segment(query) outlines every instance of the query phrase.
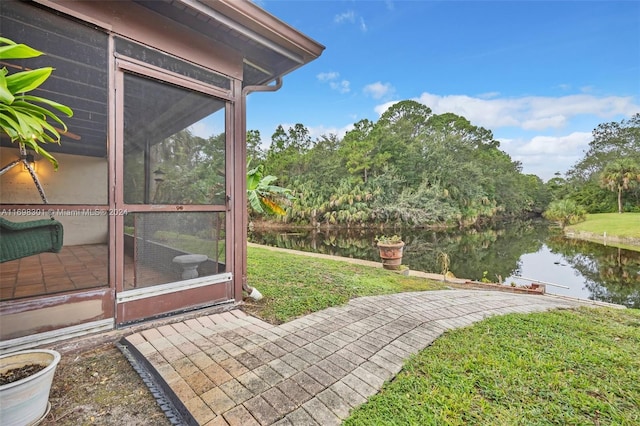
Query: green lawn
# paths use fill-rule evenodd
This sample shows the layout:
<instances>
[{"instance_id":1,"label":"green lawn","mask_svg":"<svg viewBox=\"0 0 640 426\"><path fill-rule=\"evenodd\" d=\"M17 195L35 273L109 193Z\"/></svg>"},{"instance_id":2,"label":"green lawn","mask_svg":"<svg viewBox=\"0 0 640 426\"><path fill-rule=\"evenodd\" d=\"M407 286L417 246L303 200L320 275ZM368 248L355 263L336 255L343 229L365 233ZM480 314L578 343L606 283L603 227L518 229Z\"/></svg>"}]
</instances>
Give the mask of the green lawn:
<instances>
[{"instance_id":1,"label":"green lawn","mask_svg":"<svg viewBox=\"0 0 640 426\"><path fill-rule=\"evenodd\" d=\"M343 425L372 425L640 425L640 310L595 309L563 310L532 314L515 314L490 318L467 328L447 332L430 347L410 359L396 378L385 384L382 390L353 412Z\"/></svg>"},{"instance_id":2,"label":"green lawn","mask_svg":"<svg viewBox=\"0 0 640 426\"><path fill-rule=\"evenodd\" d=\"M348 418L344 425L635 425L640 423L640 310L626 309L585 308L530 314L515 314L492 317L468 327L447 332L430 346L408 360L401 372ZM443 288L442 283L404 276L381 269L248 247L248 283L257 287L266 297L260 302L248 302L244 309L273 323L288 321L301 315L344 303L352 297L407 291L438 289Z\"/></svg>"},{"instance_id":3,"label":"green lawn","mask_svg":"<svg viewBox=\"0 0 640 426\"><path fill-rule=\"evenodd\" d=\"M565 227L565 232L578 234L582 233L581 238L602 244L604 241L608 245L630 250L640 251L640 213L627 213L620 214L616 213L589 214L584 222ZM611 237L627 238L627 242L612 241ZM607 240L603 237L606 231Z\"/></svg>"},{"instance_id":4,"label":"green lawn","mask_svg":"<svg viewBox=\"0 0 640 426\"><path fill-rule=\"evenodd\" d=\"M583 231L601 235L605 232L610 236L615 236L627 238L636 238L640 239L640 213L603 213L599 214L589 214L584 222L569 226L566 228L574 231Z\"/></svg>"},{"instance_id":5,"label":"green lawn","mask_svg":"<svg viewBox=\"0 0 640 426\"><path fill-rule=\"evenodd\" d=\"M443 283L399 274L381 269L352 264L345 262L289 254L256 247L248 247L248 284L254 286L266 297L260 302L247 301L244 309L272 323L282 323L299 316L346 303L351 298L361 296L387 294L400 292L442 289L446 288Z\"/></svg>"}]
</instances>

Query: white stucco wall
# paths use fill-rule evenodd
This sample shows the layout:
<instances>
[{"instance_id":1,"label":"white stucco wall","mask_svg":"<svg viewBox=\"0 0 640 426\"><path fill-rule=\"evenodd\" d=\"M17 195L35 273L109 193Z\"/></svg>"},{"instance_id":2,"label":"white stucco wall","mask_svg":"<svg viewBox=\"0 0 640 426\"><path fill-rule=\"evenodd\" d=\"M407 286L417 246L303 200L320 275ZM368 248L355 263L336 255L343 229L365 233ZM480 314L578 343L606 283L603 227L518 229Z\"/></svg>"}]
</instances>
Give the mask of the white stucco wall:
<instances>
[{"instance_id":1,"label":"white stucco wall","mask_svg":"<svg viewBox=\"0 0 640 426\"><path fill-rule=\"evenodd\" d=\"M35 169L50 204L106 205L108 201L108 166L107 159L63 154L54 155L59 163L59 170L54 172L51 163L41 158L36 158ZM22 166L18 165L0 177L0 216L15 222L34 220L49 217L30 174ZM55 218L64 225L64 245L93 244L102 244L108 242L108 217L98 216L91 211L73 212L73 205L68 208L55 213ZM0 148L0 164L4 166L20 156L17 148ZM4 208L1 204L31 204L23 210L11 211Z\"/></svg>"}]
</instances>

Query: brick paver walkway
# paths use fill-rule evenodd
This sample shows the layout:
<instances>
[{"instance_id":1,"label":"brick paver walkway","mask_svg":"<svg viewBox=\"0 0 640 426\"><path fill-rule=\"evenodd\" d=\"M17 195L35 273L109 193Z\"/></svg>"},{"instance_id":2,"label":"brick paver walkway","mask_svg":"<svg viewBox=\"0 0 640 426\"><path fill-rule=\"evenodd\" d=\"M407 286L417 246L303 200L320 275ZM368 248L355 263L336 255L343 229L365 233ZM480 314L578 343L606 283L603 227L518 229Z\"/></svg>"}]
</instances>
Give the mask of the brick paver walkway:
<instances>
[{"instance_id":1,"label":"brick paver walkway","mask_svg":"<svg viewBox=\"0 0 640 426\"><path fill-rule=\"evenodd\" d=\"M490 315L519 312L523 313L579 305L579 301L536 295L520 295L498 292L466 290L445 290L358 298L344 306L329 308L278 326L274 326L236 310L162 326L131 335L126 338L151 364L200 425L337 425L348 416L350 411L379 390L384 382L399 372L405 359L429 345L446 330L469 325Z\"/></svg>"}]
</instances>

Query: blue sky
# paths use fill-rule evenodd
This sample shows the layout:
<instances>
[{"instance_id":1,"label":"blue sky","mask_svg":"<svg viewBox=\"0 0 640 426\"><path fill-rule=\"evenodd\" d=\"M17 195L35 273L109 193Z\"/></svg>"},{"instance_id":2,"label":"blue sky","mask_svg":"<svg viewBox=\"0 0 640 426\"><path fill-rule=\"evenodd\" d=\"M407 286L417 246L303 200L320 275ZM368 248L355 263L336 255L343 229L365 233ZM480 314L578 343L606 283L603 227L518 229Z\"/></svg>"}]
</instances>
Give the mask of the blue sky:
<instances>
[{"instance_id":1,"label":"blue sky","mask_svg":"<svg viewBox=\"0 0 640 426\"><path fill-rule=\"evenodd\" d=\"M275 93L254 93L248 98L247 128L260 130L266 148L277 125L304 124L314 137L331 133L342 136L359 120L366 118L376 121L384 110L397 101L411 99L424 103L436 113L452 112L464 116L474 124L491 130L505 152L523 164L523 171L548 179L556 172L564 173L583 156L595 127L600 123L620 120L640 111L640 1L626 1L280 1L262 0L257 2L262 8L324 45L326 49L320 58L286 76L283 87Z\"/></svg>"}]
</instances>

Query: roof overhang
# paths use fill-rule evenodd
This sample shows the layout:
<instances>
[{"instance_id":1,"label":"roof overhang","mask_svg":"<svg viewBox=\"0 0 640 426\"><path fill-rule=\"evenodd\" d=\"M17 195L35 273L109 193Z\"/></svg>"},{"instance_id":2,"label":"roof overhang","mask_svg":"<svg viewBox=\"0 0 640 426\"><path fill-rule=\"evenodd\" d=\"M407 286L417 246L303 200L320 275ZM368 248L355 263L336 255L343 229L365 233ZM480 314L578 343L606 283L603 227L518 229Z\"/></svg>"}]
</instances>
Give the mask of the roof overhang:
<instances>
[{"instance_id":1,"label":"roof overhang","mask_svg":"<svg viewBox=\"0 0 640 426\"><path fill-rule=\"evenodd\" d=\"M117 1L57 0L36 0L43 8L28 2L0 0L1 16L18 14L7 28L7 36L18 35L32 18L26 10L31 9L40 15L33 22L50 22L64 28L63 18L50 16L50 12L68 15L88 25L78 26L103 35L110 34L143 45L236 80L242 80L243 87L266 85L320 56L324 50L323 46L265 11L248 0L140 0ZM106 83L109 74L106 50L98 52L103 56L96 58L85 58L74 62L74 69L101 67L80 72L99 80L99 86L74 81L75 71L64 73L69 70L69 45L48 34L44 23L39 36L46 38L47 55L41 59L57 69L47 87L43 85L42 90L48 90L48 96L65 104L82 106L75 109L74 118L64 119L69 127L69 134L63 136L63 145L50 145L50 151L92 156L105 156L108 115L108 96ZM228 88L226 98L239 98L240 94ZM13 146L3 137L0 145ZM56 81L65 83L63 91L58 87ZM207 109L197 108L203 115ZM82 34L76 40L83 40Z\"/></svg>"},{"instance_id":2,"label":"roof overhang","mask_svg":"<svg viewBox=\"0 0 640 426\"><path fill-rule=\"evenodd\" d=\"M243 85L264 84L284 75L320 56L325 47L267 12L250 1L226 0L133 0L138 4L197 32L206 37L240 52L243 56Z\"/></svg>"}]
</instances>

